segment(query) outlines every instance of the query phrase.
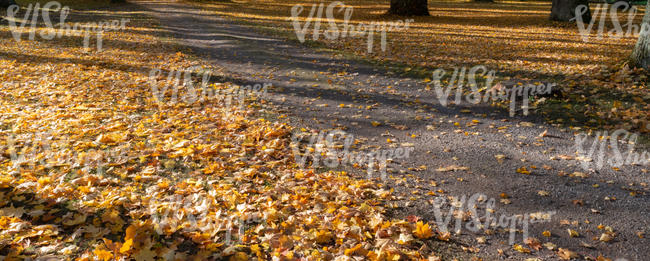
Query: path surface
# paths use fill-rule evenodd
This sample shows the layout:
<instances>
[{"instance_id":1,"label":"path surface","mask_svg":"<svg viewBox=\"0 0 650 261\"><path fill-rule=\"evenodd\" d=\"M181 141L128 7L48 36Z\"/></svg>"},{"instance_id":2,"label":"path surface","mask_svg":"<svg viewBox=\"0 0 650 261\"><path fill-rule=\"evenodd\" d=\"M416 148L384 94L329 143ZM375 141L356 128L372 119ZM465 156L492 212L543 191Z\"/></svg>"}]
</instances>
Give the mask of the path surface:
<instances>
[{"instance_id":1,"label":"path surface","mask_svg":"<svg viewBox=\"0 0 650 261\"><path fill-rule=\"evenodd\" d=\"M425 90L423 82L398 76L360 62L345 59L331 53L320 52L280 39L257 33L255 29L218 16L210 11L171 1L137 1L147 10L162 21L162 29L167 30L183 45L191 48L202 58L223 69L229 80L239 84L249 84L271 82L275 86L269 98L279 111L289 114L293 125L322 130L342 127L359 139L368 139L364 145L388 148L387 138L402 143L412 143L416 148L409 158L397 160L391 165L395 179L383 181L388 187L394 188L401 201L390 213L396 217L415 215L431 223L435 222L432 202L435 197L426 193L444 190L444 195L459 197L481 193L496 200L495 215L512 215L556 210L550 222L531 224L529 234L545 243L549 241L560 247L595 257L601 254L612 259L643 260L650 258L650 241L637 235L640 231L648 237L650 220L650 203L647 184L649 175L641 167L623 166L619 172L606 168L596 171L584 171L576 160L564 160L560 155L575 155L574 133L551 127L534 118L509 117L507 113L484 106L474 105L442 107L433 92ZM522 260L533 256L516 252L508 244L508 235L498 231L492 236L463 229L458 236L464 244L479 247L478 255L493 260L497 258ZM593 240L604 232L596 227L600 224L612 227L616 234L615 239L608 243ZM535 255L544 260L559 259L555 253L546 249ZM469 167L465 170L443 172L436 169L453 165ZM530 176L516 172L517 168L535 166ZM581 236L571 238L566 229L577 230ZM486 236L487 242L480 245L475 238ZM551 239L541 235L546 229L552 233ZM516 243L522 244L521 234L517 234ZM505 155L505 159L498 161L495 155ZM509 196L507 200L501 200L501 192ZM498 257L498 249L504 250L504 255ZM549 192L547 196L540 196L539 191ZM372 121L383 123L376 128ZM546 130L546 137L537 136ZM479 207L478 213L483 214L485 210ZM582 171L586 176L573 174Z\"/></svg>"}]
</instances>

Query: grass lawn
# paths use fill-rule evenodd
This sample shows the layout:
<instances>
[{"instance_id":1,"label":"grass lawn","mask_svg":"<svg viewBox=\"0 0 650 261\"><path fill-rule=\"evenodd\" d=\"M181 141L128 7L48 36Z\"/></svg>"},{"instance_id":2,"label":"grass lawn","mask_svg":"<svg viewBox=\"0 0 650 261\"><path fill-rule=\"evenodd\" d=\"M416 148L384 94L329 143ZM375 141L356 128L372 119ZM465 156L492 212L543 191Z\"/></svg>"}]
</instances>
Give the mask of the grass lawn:
<instances>
[{"instance_id":1,"label":"grass lawn","mask_svg":"<svg viewBox=\"0 0 650 261\"><path fill-rule=\"evenodd\" d=\"M624 65L636 41L637 35L625 36L619 39L605 36L598 40L595 28L587 42L583 41L577 26L573 23L549 22L550 2L528 1L498 1L494 3L480 3L461 1L429 1L430 17L416 17L408 30L388 32L386 52L380 49L379 34L375 34L373 53L367 51L367 37L350 37L327 40L322 35L315 42L312 37L313 23L307 30L306 43L344 51L362 58L423 79L423 86L429 84L426 80L436 68L452 69L456 67L482 65L497 72L498 79L506 80L555 82L563 92L564 97L549 99L537 105L541 114L551 123L575 128L616 129L621 128L644 134L650 133L648 110L650 98L647 71L631 70ZM278 0L242 1L235 0L224 2L200 1L201 5L209 12L254 23L262 30L282 35L290 39L297 39L291 20L291 8L298 3L304 7L301 16L303 25L312 5L321 2L309 0L287 1ZM394 21L406 18L386 15L390 1L352 0L344 3L354 8L349 24L369 23L376 21ZM638 5L639 11L633 22L638 25L645 9ZM335 12L336 23L341 27L344 21L342 13ZM614 27L608 16L605 33ZM321 29L326 29L328 25L323 13ZM592 4L592 12L596 12L596 4ZM627 20L627 12L619 15Z\"/></svg>"}]
</instances>

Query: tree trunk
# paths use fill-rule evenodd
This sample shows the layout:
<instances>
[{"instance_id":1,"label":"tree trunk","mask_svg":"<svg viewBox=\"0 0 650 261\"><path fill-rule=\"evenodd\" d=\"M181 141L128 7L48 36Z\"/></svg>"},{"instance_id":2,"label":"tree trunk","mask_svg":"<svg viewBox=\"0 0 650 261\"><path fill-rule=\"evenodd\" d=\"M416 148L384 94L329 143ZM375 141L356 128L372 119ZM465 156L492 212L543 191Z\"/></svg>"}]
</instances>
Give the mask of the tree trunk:
<instances>
[{"instance_id":1,"label":"tree trunk","mask_svg":"<svg viewBox=\"0 0 650 261\"><path fill-rule=\"evenodd\" d=\"M587 5L587 10L582 16L582 21L588 24L591 20L591 14L588 3L588 0L552 0L552 7L551 11L550 20L555 21L570 21L576 17L576 8L580 5Z\"/></svg>"},{"instance_id":2,"label":"tree trunk","mask_svg":"<svg viewBox=\"0 0 650 261\"><path fill-rule=\"evenodd\" d=\"M473 0L476 2L494 2L494 0Z\"/></svg>"},{"instance_id":3,"label":"tree trunk","mask_svg":"<svg viewBox=\"0 0 650 261\"><path fill-rule=\"evenodd\" d=\"M631 64L634 66L643 68L650 69L650 1L647 2L646 8L646 12L641 25L641 29L638 41L631 56Z\"/></svg>"},{"instance_id":4,"label":"tree trunk","mask_svg":"<svg viewBox=\"0 0 650 261\"><path fill-rule=\"evenodd\" d=\"M430 15L428 11L428 0L391 0L390 5L390 10L387 12L390 14L406 16L426 16Z\"/></svg>"}]
</instances>

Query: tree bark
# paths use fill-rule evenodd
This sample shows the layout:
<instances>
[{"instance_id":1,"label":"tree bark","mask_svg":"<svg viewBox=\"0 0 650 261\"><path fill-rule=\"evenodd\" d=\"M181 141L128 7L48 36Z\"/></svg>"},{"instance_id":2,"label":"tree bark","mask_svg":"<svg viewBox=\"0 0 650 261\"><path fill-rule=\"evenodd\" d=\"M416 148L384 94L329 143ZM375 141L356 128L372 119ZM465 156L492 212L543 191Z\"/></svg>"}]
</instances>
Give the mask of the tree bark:
<instances>
[{"instance_id":1,"label":"tree bark","mask_svg":"<svg viewBox=\"0 0 650 261\"><path fill-rule=\"evenodd\" d=\"M650 69L650 1L648 1L646 7L646 12L641 25L641 29L638 41L634 49L630 59L633 66L643 68Z\"/></svg>"},{"instance_id":2,"label":"tree bark","mask_svg":"<svg viewBox=\"0 0 650 261\"><path fill-rule=\"evenodd\" d=\"M390 14L406 16L429 16L428 7L428 0L391 0L390 5L390 10L387 12Z\"/></svg>"},{"instance_id":3,"label":"tree bark","mask_svg":"<svg viewBox=\"0 0 650 261\"><path fill-rule=\"evenodd\" d=\"M576 7L580 5L585 5L589 7L588 0L552 0L552 7L551 11L550 20L555 21L570 21L576 17ZM591 13L588 7L587 12L582 15L582 21L588 23L591 21Z\"/></svg>"}]
</instances>

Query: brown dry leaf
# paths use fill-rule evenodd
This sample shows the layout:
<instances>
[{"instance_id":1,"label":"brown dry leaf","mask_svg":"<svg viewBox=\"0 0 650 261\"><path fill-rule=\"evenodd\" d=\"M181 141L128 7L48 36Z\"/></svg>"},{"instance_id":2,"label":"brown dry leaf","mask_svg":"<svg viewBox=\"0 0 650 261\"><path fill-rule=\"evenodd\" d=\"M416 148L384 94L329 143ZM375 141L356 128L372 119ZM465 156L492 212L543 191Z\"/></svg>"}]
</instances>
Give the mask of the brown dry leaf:
<instances>
[{"instance_id":1,"label":"brown dry leaf","mask_svg":"<svg viewBox=\"0 0 650 261\"><path fill-rule=\"evenodd\" d=\"M408 126L404 125L393 125L392 127L398 130L408 130L409 128Z\"/></svg>"},{"instance_id":2,"label":"brown dry leaf","mask_svg":"<svg viewBox=\"0 0 650 261\"><path fill-rule=\"evenodd\" d=\"M549 250L554 250L557 246L553 243L551 242L547 242L543 244L544 247Z\"/></svg>"},{"instance_id":3,"label":"brown dry leaf","mask_svg":"<svg viewBox=\"0 0 650 261\"><path fill-rule=\"evenodd\" d=\"M573 172L575 173L569 174L570 177L574 177L587 178L588 176L588 174L581 172Z\"/></svg>"},{"instance_id":4,"label":"brown dry leaf","mask_svg":"<svg viewBox=\"0 0 650 261\"><path fill-rule=\"evenodd\" d=\"M439 168L435 170L439 172L460 171L465 171L469 170L469 167L460 166L454 165L450 165L452 166L442 167Z\"/></svg>"},{"instance_id":5,"label":"brown dry leaf","mask_svg":"<svg viewBox=\"0 0 650 261\"><path fill-rule=\"evenodd\" d=\"M600 255L596 258L596 261L612 261L612 259L603 257L604 256Z\"/></svg>"},{"instance_id":6,"label":"brown dry leaf","mask_svg":"<svg viewBox=\"0 0 650 261\"><path fill-rule=\"evenodd\" d=\"M546 137L548 132L548 130L545 130L545 131L539 134L538 136L541 137Z\"/></svg>"},{"instance_id":7,"label":"brown dry leaf","mask_svg":"<svg viewBox=\"0 0 650 261\"><path fill-rule=\"evenodd\" d=\"M518 124L524 127L534 127L534 124L530 122L521 122Z\"/></svg>"},{"instance_id":8,"label":"brown dry leaf","mask_svg":"<svg viewBox=\"0 0 650 261\"><path fill-rule=\"evenodd\" d=\"M541 243L538 239L530 237L529 237L523 242L526 244L532 249L539 251L542 247Z\"/></svg>"},{"instance_id":9,"label":"brown dry leaf","mask_svg":"<svg viewBox=\"0 0 650 261\"><path fill-rule=\"evenodd\" d=\"M559 248L557 253L560 258L564 260L569 260L574 258L578 258L579 256L578 254L574 252L564 248Z\"/></svg>"},{"instance_id":10,"label":"brown dry leaf","mask_svg":"<svg viewBox=\"0 0 650 261\"><path fill-rule=\"evenodd\" d=\"M72 226L84 223L86 221L87 215L78 213L72 215L67 219L65 219L62 223L63 225L68 226Z\"/></svg>"},{"instance_id":11,"label":"brown dry leaf","mask_svg":"<svg viewBox=\"0 0 650 261\"><path fill-rule=\"evenodd\" d=\"M602 233L599 239L600 241L604 242L608 242L614 239L614 236L609 233Z\"/></svg>"},{"instance_id":12,"label":"brown dry leaf","mask_svg":"<svg viewBox=\"0 0 650 261\"><path fill-rule=\"evenodd\" d=\"M580 244L582 247L589 248L593 249L594 247L594 246L585 242L581 241Z\"/></svg>"},{"instance_id":13,"label":"brown dry leaf","mask_svg":"<svg viewBox=\"0 0 650 261\"><path fill-rule=\"evenodd\" d=\"M15 208L12 203L11 206L0 209L0 216L14 217L19 218L25 213L25 211L23 207Z\"/></svg>"}]
</instances>

